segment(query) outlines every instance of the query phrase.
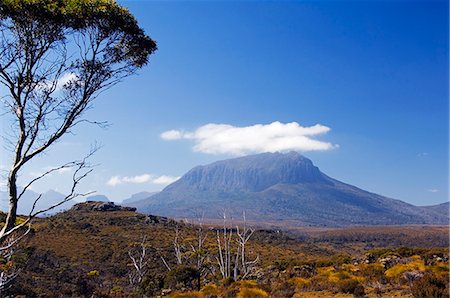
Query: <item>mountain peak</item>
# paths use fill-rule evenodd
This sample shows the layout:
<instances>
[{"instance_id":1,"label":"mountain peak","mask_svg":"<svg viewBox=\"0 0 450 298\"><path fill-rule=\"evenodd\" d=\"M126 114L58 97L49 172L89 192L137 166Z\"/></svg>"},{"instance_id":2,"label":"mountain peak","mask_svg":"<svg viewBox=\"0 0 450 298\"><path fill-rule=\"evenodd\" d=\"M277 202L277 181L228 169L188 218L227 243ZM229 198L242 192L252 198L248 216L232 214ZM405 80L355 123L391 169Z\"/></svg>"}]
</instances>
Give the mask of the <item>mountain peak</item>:
<instances>
[{"instance_id":1,"label":"mountain peak","mask_svg":"<svg viewBox=\"0 0 450 298\"><path fill-rule=\"evenodd\" d=\"M312 182L324 182L326 179L319 169L313 165L312 161L303 156L297 152L292 152L286 153L264 153L235 158L227 160L218 161L209 165L196 167L183 176L180 180L167 187L166 189L184 184L202 190L214 189L215 190L226 190L231 189L247 191L262 191L277 184L294 184Z\"/></svg>"},{"instance_id":2,"label":"mountain peak","mask_svg":"<svg viewBox=\"0 0 450 298\"><path fill-rule=\"evenodd\" d=\"M298 225L330 225L334 226L351 225L372 225L442 223L448 222L448 216L423 207L417 207L398 200L387 198L338 181L324 174L307 158L296 152L280 153L264 153L219 161L207 165L195 167L177 181L168 186L164 190L148 199L130 205L138 207L140 211L149 212L153 214L179 218L192 217L195 210L204 210L206 218L219 219L222 210L227 210L233 216L239 216L246 210L247 219L265 223L282 223Z\"/></svg>"}]
</instances>

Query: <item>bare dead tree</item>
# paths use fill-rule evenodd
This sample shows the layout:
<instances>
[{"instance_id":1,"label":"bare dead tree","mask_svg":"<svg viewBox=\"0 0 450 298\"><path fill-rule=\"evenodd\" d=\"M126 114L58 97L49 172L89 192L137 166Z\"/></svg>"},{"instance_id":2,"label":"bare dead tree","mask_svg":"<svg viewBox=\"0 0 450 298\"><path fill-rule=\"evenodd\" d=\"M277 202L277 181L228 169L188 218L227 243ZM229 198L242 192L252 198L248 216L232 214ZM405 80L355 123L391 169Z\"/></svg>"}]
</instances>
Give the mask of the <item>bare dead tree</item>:
<instances>
[{"instance_id":1,"label":"bare dead tree","mask_svg":"<svg viewBox=\"0 0 450 298\"><path fill-rule=\"evenodd\" d=\"M178 226L178 224L175 229L175 236L173 242L174 251L177 263L177 264L181 265L182 263L182 246L180 243L180 230Z\"/></svg>"},{"instance_id":2,"label":"bare dead tree","mask_svg":"<svg viewBox=\"0 0 450 298\"><path fill-rule=\"evenodd\" d=\"M204 212L202 212L201 215L197 216L197 221L193 225L196 231L196 236L195 243L190 243L191 250L195 258L196 266L200 273L205 270L204 265L207 258L207 253L204 247L205 242L207 238L207 234L204 229Z\"/></svg>"},{"instance_id":3,"label":"bare dead tree","mask_svg":"<svg viewBox=\"0 0 450 298\"><path fill-rule=\"evenodd\" d=\"M221 232L219 229L216 232L218 248L218 257L215 258L218 264L220 273L224 279L231 277L231 245L233 237L233 230L229 228L227 220L226 211L224 210L222 215L223 217L223 224Z\"/></svg>"},{"instance_id":4,"label":"bare dead tree","mask_svg":"<svg viewBox=\"0 0 450 298\"><path fill-rule=\"evenodd\" d=\"M42 195L39 195L35 200L29 213L22 221L3 233L0 238L7 239L18 232L23 231L21 235L14 237L14 241L8 240L5 245L0 246L0 251L7 249L16 244L30 232L32 220L36 217L65 203L77 197L90 195L93 192L77 193L76 190L78 185L92 170L91 165L86 161L90 156L94 154L96 149L92 149L90 153L86 157L81 160L72 162L66 167L75 167L74 171L72 175L72 183L70 191L61 201L46 208L35 211L36 205L40 200ZM28 183L20 193L18 196L18 201L22 196L28 187L34 182L44 177L51 172L55 170L53 168L45 173L35 178Z\"/></svg>"},{"instance_id":5,"label":"bare dead tree","mask_svg":"<svg viewBox=\"0 0 450 298\"><path fill-rule=\"evenodd\" d=\"M238 224L236 227L238 239L238 248L236 256L236 264L235 268L238 268L238 263L240 263L241 273L241 279L245 279L250 272L253 267L257 264L259 260L259 255L252 261L246 261L246 249L247 243L253 234L255 230L251 228L247 228L246 221L246 216L244 211L243 214L243 227L241 231ZM238 277L237 274L237 270L235 270L234 277L236 281Z\"/></svg>"},{"instance_id":6,"label":"bare dead tree","mask_svg":"<svg viewBox=\"0 0 450 298\"><path fill-rule=\"evenodd\" d=\"M5 246L0 250L0 256L1 260L0 269L0 295L3 295L5 291L9 289L15 279L19 275L21 268L16 265L13 259L13 256L15 252L16 248L15 244L18 240L14 236L10 236L5 242Z\"/></svg>"},{"instance_id":7,"label":"bare dead tree","mask_svg":"<svg viewBox=\"0 0 450 298\"><path fill-rule=\"evenodd\" d=\"M84 5L84 1L54 1L51 6L45 1L19 1L0 1L0 85L6 88L0 95L5 112L0 113L10 121L10 126L2 136L7 149L11 152L11 165L7 180L7 187L9 195L9 206L6 220L0 232L0 244L5 242L10 235L31 224L33 218L62 204L82 194L76 193L76 187L91 171L87 165L86 158L61 165L50 170L27 183L22 191L18 190L18 176L30 162L44 153L80 123L92 123L102 126L106 123L84 119L85 112L92 107L92 102L102 92L112 87L124 78L133 74L148 62L148 58L156 49L156 44L141 29L132 15L113 1L102 0L90 1L88 5ZM69 167L74 167L71 192L59 203L42 210L34 210L41 197L36 198L31 212L21 224L16 225L18 203L23 194L33 183L46 177L52 172ZM23 237L18 236L15 243L1 246L10 247Z\"/></svg>"},{"instance_id":8,"label":"bare dead tree","mask_svg":"<svg viewBox=\"0 0 450 298\"><path fill-rule=\"evenodd\" d=\"M193 227L194 227L196 231L196 235L195 242L190 244L192 254L194 258L195 266L198 271L198 280L197 282L198 288L199 291L201 287L201 281L202 277L205 277L208 273L208 267L206 266L206 262L209 256L208 252L204 247L205 242L207 238L207 234L204 229L204 212L200 212L202 213L197 214L197 222L193 223Z\"/></svg>"},{"instance_id":9,"label":"bare dead tree","mask_svg":"<svg viewBox=\"0 0 450 298\"><path fill-rule=\"evenodd\" d=\"M141 242L136 244L128 251L128 255L132 262L133 269L128 274L130 285L135 286L141 283L146 274L148 270L148 258L147 251L146 236L143 236Z\"/></svg>"},{"instance_id":10,"label":"bare dead tree","mask_svg":"<svg viewBox=\"0 0 450 298\"><path fill-rule=\"evenodd\" d=\"M223 228L216 231L218 248L218 255L216 258L220 273L224 279L232 277L234 281L246 278L259 261L259 255L253 261L247 261L247 244L254 232L255 229L247 228L245 212L243 214L243 224L242 231L238 224L236 227L236 237L233 237L233 229L229 228L227 221L226 213L224 210L223 215ZM233 250L233 245L236 245L235 250ZM232 260L232 256L234 256L234 260Z\"/></svg>"},{"instance_id":11,"label":"bare dead tree","mask_svg":"<svg viewBox=\"0 0 450 298\"><path fill-rule=\"evenodd\" d=\"M165 259L162 254L159 254L160 258L162 261L164 265L168 271L171 271L171 268Z\"/></svg>"}]
</instances>

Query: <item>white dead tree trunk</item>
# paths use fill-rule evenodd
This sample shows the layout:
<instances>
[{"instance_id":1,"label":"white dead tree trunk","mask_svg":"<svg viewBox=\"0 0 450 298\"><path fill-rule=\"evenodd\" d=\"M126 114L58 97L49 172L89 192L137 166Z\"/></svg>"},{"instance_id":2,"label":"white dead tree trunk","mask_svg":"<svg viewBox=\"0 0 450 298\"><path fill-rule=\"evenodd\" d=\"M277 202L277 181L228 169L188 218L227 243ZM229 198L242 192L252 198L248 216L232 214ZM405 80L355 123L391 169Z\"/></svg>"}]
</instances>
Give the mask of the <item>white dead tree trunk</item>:
<instances>
[{"instance_id":1,"label":"white dead tree trunk","mask_svg":"<svg viewBox=\"0 0 450 298\"><path fill-rule=\"evenodd\" d=\"M13 282L22 269L17 267L12 258L16 248L15 244L20 240L14 237L10 237L5 241L4 246L0 248L0 258L2 259L2 263L0 266L0 296L3 296L4 292L9 289ZM22 234L21 237L25 237L23 236L27 234Z\"/></svg>"},{"instance_id":2,"label":"white dead tree trunk","mask_svg":"<svg viewBox=\"0 0 450 298\"><path fill-rule=\"evenodd\" d=\"M218 249L218 257L215 258L218 264L220 273L224 279L231 277L231 245L233 238L233 230L227 226L227 220L226 213L224 210L223 215L223 219L222 236L220 230L216 230Z\"/></svg>"},{"instance_id":3,"label":"white dead tree trunk","mask_svg":"<svg viewBox=\"0 0 450 298\"><path fill-rule=\"evenodd\" d=\"M182 263L182 247L179 242L180 235L180 231L178 226L176 226L175 233L174 242L173 240L174 251L177 263L177 264L181 265Z\"/></svg>"},{"instance_id":4,"label":"white dead tree trunk","mask_svg":"<svg viewBox=\"0 0 450 298\"><path fill-rule=\"evenodd\" d=\"M240 261L240 267L242 272L241 275L241 279L245 279L250 272L252 268L256 265L259 260L259 256L257 256L255 260L251 261L246 261L246 247L247 243L253 234L255 229L247 228L246 221L246 216L244 211L243 216L243 227L242 232L237 225L238 245L238 251L235 259ZM235 276L236 281L237 276ZM240 254L240 259L239 257Z\"/></svg>"},{"instance_id":5,"label":"white dead tree trunk","mask_svg":"<svg viewBox=\"0 0 450 298\"><path fill-rule=\"evenodd\" d=\"M234 281L245 279L254 267L259 262L259 256L256 257L255 260L247 261L247 247L248 243L255 230L247 227L245 213L243 215L243 224L242 231L238 224L236 227L236 237L233 239L233 230L227 226L227 219L224 211L223 217L224 221L223 228L216 231L218 248L218 255L216 258L220 273L224 279L232 277ZM233 245L236 245L236 250L232 250ZM234 256L234 260L232 260L232 256Z\"/></svg>"},{"instance_id":6,"label":"white dead tree trunk","mask_svg":"<svg viewBox=\"0 0 450 298\"><path fill-rule=\"evenodd\" d=\"M204 265L207 255L205 248L204 250L204 244L207 238L207 235L204 230L204 226L203 222L204 218L204 213L202 213L202 215L197 217L197 223L192 227L195 227L197 236L196 238L196 242L194 244L190 244L191 249L196 261L196 267L199 271L201 274L204 269Z\"/></svg>"},{"instance_id":7,"label":"white dead tree trunk","mask_svg":"<svg viewBox=\"0 0 450 298\"><path fill-rule=\"evenodd\" d=\"M143 236L141 242L133 248L128 251L128 254L132 262L133 269L129 273L129 279L130 285L135 286L141 283L146 274L148 270L148 261L146 240L146 236Z\"/></svg>"}]
</instances>

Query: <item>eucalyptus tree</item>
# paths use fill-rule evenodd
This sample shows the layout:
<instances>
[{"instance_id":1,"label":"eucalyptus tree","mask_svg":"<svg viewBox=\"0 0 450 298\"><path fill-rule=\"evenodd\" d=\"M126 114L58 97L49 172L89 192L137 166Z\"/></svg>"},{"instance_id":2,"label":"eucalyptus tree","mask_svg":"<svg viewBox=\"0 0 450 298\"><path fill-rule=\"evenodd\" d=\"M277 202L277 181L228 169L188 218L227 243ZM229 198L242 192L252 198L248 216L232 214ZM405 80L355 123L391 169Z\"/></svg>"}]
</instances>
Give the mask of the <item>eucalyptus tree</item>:
<instances>
[{"instance_id":1,"label":"eucalyptus tree","mask_svg":"<svg viewBox=\"0 0 450 298\"><path fill-rule=\"evenodd\" d=\"M13 235L17 240L26 234L33 218L81 194L76 189L81 180L91 171L87 157L60 165L25 183L22 188L18 188L17 177L30 162L44 153L65 135L73 131L74 127L83 122L102 124L85 118L85 113L92 105L93 100L102 92L134 73L148 63L150 55L156 51L157 45L143 30L129 11L112 0L0 0L0 83L6 91L2 92L3 116L7 117L10 127L4 128L3 139L5 145L11 152L11 166L8 173L7 186L9 197L7 216L0 233L0 241L4 249L16 243L4 240ZM72 168L71 190L61 202L45 209L35 210L38 197L25 219L17 223L17 207L26 190L35 182L62 168Z\"/></svg>"}]
</instances>

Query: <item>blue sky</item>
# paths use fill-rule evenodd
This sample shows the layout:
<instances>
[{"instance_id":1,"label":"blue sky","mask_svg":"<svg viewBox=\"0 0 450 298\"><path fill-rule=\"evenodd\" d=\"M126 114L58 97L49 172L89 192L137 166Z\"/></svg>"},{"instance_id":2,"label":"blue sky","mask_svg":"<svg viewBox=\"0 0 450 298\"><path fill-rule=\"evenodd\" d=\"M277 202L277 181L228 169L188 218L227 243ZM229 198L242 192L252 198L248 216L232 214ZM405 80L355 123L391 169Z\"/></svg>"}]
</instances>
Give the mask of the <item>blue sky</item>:
<instances>
[{"instance_id":1,"label":"blue sky","mask_svg":"<svg viewBox=\"0 0 450 298\"><path fill-rule=\"evenodd\" d=\"M419 205L440 203L448 199L448 98L449 92L448 79L448 1L394 1L238 2L177 2L119 1L128 7L148 34L157 41L159 50L150 59L150 64L139 72L100 96L87 116L91 119L108 121L112 125L107 129L81 125L74 135L69 135L47 154L22 173L23 180L47 166L81 156L95 140L103 146L93 159L98 166L82 187L119 201L137 192L160 190L170 177L178 177L197 165L269 148L262 137L260 147L237 153L222 148L224 144L201 136L197 129L211 123L225 125L241 134L239 127L249 127L250 134L274 122L280 122L281 127L294 121L307 130L317 124L330 129L321 134L311 133L309 140L330 144L329 148L320 150L315 147L299 147L321 170L332 177L370 191ZM35 187L38 192L51 188L63 191L66 174L62 173ZM160 134L172 130L179 133L176 140L163 139ZM1 161L3 168L9 164L5 156Z\"/></svg>"}]
</instances>

